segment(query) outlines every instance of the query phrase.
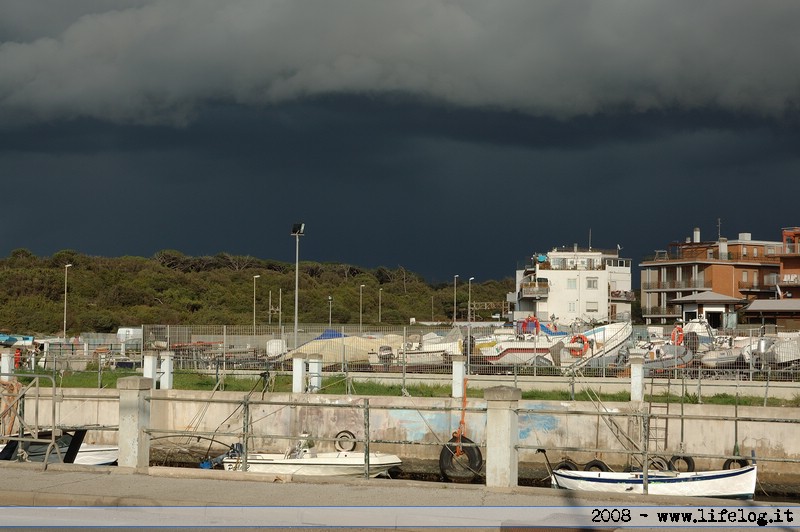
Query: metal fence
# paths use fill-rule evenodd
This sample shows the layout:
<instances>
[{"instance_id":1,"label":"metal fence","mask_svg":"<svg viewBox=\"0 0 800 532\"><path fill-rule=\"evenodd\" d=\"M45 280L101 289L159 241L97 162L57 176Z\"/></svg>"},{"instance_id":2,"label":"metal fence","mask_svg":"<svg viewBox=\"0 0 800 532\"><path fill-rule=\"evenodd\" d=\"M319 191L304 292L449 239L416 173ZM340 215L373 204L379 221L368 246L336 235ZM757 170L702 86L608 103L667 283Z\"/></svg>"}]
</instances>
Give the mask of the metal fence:
<instances>
[{"instance_id":1,"label":"metal fence","mask_svg":"<svg viewBox=\"0 0 800 532\"><path fill-rule=\"evenodd\" d=\"M100 387L103 372L120 369L135 370L142 368L144 352L172 351L175 372L201 372L218 375L270 372L274 375L290 371L295 354L322 359L322 373L329 374L360 375L363 379L399 380L404 387L409 380L441 377L441 382L448 382L454 356L463 356L468 375L488 375L497 377L515 385L527 377L557 378L571 374L560 367L538 363L501 365L490 361L483 354L484 342L490 341L496 327L479 324L454 328L419 326L361 328L357 325L299 324L296 334L293 327L264 325L250 326L148 325L142 326L142 338L121 343L115 335L87 334L72 342L54 342L22 354L18 366L22 369L52 371L54 376L68 372L97 372ZM690 379L698 382L701 389L712 389L717 381L749 382L759 387L757 396L782 382L800 382L799 368L783 369L751 363L743 366L713 369L696 364L687 367L647 370L645 376L676 380ZM581 368L580 379L627 377L624 367ZM668 334L671 327L635 326L630 343L654 333ZM759 328L723 332L750 337L754 343L764 331Z\"/></svg>"}]
</instances>

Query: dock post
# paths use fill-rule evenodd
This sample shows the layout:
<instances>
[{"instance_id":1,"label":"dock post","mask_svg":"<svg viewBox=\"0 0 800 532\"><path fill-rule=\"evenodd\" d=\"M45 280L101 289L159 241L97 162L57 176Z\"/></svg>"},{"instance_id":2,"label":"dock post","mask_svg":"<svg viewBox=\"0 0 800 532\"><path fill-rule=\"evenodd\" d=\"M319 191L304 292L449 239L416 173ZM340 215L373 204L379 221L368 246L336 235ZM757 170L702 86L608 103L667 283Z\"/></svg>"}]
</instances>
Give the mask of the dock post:
<instances>
[{"instance_id":1,"label":"dock post","mask_svg":"<svg viewBox=\"0 0 800 532\"><path fill-rule=\"evenodd\" d=\"M1 381L10 381L11 379L10 374L14 373L13 372L14 366L14 361L13 354L10 349L2 349L1 352L0 374L4 374L0 378Z\"/></svg>"},{"instance_id":2,"label":"dock post","mask_svg":"<svg viewBox=\"0 0 800 532\"><path fill-rule=\"evenodd\" d=\"M323 356L320 354L310 354L308 357L308 366L309 382L308 391L310 393L318 393L322 386L322 366Z\"/></svg>"},{"instance_id":3,"label":"dock post","mask_svg":"<svg viewBox=\"0 0 800 532\"><path fill-rule=\"evenodd\" d=\"M521 397L521 389L507 386L490 387L484 391L484 397L487 402L486 451L486 487L512 488L518 485L519 460L517 447L519 438L518 404Z\"/></svg>"},{"instance_id":4,"label":"dock post","mask_svg":"<svg viewBox=\"0 0 800 532\"><path fill-rule=\"evenodd\" d=\"M459 399L463 397L464 389L465 366L466 356L462 355L454 355L451 357L452 363L452 398L457 398Z\"/></svg>"},{"instance_id":5,"label":"dock post","mask_svg":"<svg viewBox=\"0 0 800 532\"><path fill-rule=\"evenodd\" d=\"M174 351L163 351L160 353L161 361L160 369L161 373L159 380L159 389L173 389L173 369Z\"/></svg>"},{"instance_id":6,"label":"dock post","mask_svg":"<svg viewBox=\"0 0 800 532\"><path fill-rule=\"evenodd\" d=\"M293 377L292 382L292 393L304 393L305 389L305 370L306 372L305 364L306 354L297 352L292 356L292 373Z\"/></svg>"},{"instance_id":7,"label":"dock post","mask_svg":"<svg viewBox=\"0 0 800 532\"><path fill-rule=\"evenodd\" d=\"M150 404L149 399L153 382L150 378L134 376L121 378L117 382L117 387L119 391L119 430L118 437L119 453L118 466L134 468L136 472L146 473L149 465L150 437L145 432L150 423Z\"/></svg>"},{"instance_id":8,"label":"dock post","mask_svg":"<svg viewBox=\"0 0 800 532\"><path fill-rule=\"evenodd\" d=\"M644 399L643 387L644 389L644 375L643 368L644 350L638 349L631 349L629 353L630 369L631 402L637 404L637 409L643 401Z\"/></svg>"},{"instance_id":9,"label":"dock post","mask_svg":"<svg viewBox=\"0 0 800 532\"><path fill-rule=\"evenodd\" d=\"M147 350L143 352L143 377L148 378L154 383L157 379L156 375L157 371L157 367L158 357L156 352L151 350Z\"/></svg>"}]
</instances>

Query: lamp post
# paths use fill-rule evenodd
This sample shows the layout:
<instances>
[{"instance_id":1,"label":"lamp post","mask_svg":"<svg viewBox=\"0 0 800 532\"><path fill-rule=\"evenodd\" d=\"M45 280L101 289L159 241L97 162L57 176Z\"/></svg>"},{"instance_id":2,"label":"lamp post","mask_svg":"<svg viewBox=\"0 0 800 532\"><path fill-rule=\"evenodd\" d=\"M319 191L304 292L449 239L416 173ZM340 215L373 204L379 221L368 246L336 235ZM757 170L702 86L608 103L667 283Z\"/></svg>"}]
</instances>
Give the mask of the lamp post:
<instances>
[{"instance_id":1,"label":"lamp post","mask_svg":"<svg viewBox=\"0 0 800 532\"><path fill-rule=\"evenodd\" d=\"M74 266L70 263L65 265L64 286L64 306L63 327L64 339L66 343L66 332L67 310L67 290L68 268Z\"/></svg>"},{"instance_id":2,"label":"lamp post","mask_svg":"<svg viewBox=\"0 0 800 532\"><path fill-rule=\"evenodd\" d=\"M472 339L471 334L471 283L474 279L474 277L470 277L468 280L468 303L467 314L468 322L467 345L467 368L470 364Z\"/></svg>"},{"instance_id":3,"label":"lamp post","mask_svg":"<svg viewBox=\"0 0 800 532\"><path fill-rule=\"evenodd\" d=\"M467 312L468 324L472 323L471 322L471 283L474 279L474 277L470 277L468 281L468 307Z\"/></svg>"},{"instance_id":4,"label":"lamp post","mask_svg":"<svg viewBox=\"0 0 800 532\"><path fill-rule=\"evenodd\" d=\"M298 320L299 288L299 239L304 233L304 223L297 223L292 225L292 236L296 236L296 266L295 270L294 319L294 349L297 350Z\"/></svg>"},{"instance_id":5,"label":"lamp post","mask_svg":"<svg viewBox=\"0 0 800 532\"><path fill-rule=\"evenodd\" d=\"M378 317L378 323L381 323L381 316L382 296L382 292L383 288L379 288L379 298Z\"/></svg>"},{"instance_id":6,"label":"lamp post","mask_svg":"<svg viewBox=\"0 0 800 532\"><path fill-rule=\"evenodd\" d=\"M362 331L363 319L363 289L365 285L361 283L359 291L359 333L363 332Z\"/></svg>"},{"instance_id":7,"label":"lamp post","mask_svg":"<svg viewBox=\"0 0 800 532\"><path fill-rule=\"evenodd\" d=\"M333 299L331 295L328 296L329 310L329 329L331 329L332 323L332 301Z\"/></svg>"},{"instance_id":8,"label":"lamp post","mask_svg":"<svg viewBox=\"0 0 800 532\"><path fill-rule=\"evenodd\" d=\"M454 293L453 314L453 323L455 324L457 316L457 301L456 297L457 295L456 288L457 284L457 280L459 276L457 273L455 276L454 274Z\"/></svg>"},{"instance_id":9,"label":"lamp post","mask_svg":"<svg viewBox=\"0 0 800 532\"><path fill-rule=\"evenodd\" d=\"M254 275L253 278L253 335L255 335L256 327L256 279L260 278L260 275Z\"/></svg>"}]
</instances>

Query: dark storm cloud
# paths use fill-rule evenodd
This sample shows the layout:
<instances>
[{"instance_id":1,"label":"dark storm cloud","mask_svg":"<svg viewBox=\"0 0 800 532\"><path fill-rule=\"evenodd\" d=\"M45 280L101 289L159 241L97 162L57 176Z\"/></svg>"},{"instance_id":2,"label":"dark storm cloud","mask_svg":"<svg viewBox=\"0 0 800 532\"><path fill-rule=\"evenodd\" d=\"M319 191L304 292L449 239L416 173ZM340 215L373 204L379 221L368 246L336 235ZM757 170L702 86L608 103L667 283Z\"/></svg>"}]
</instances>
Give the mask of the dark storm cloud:
<instances>
[{"instance_id":1,"label":"dark storm cloud","mask_svg":"<svg viewBox=\"0 0 800 532\"><path fill-rule=\"evenodd\" d=\"M619 105L647 111L675 106L694 108L714 106L745 112L778 116L797 105L800 72L793 65L800 49L800 36L793 22L800 18L800 5L793 1L621 1L587 2L518 0L501 2L409 0L269 1L155 0L144 5L134 2L102 3L90 14L91 3L82 3L72 23L63 15L40 29L53 32L45 37L30 26L21 35L37 36L21 42L5 42L0 49L0 108L9 116L21 121L88 116L117 122L186 124L203 103L219 100L249 104L277 103L316 94L399 91L422 95L460 106L488 106L559 117L590 115ZM6 2L7 11L27 3Z\"/></svg>"},{"instance_id":2,"label":"dark storm cloud","mask_svg":"<svg viewBox=\"0 0 800 532\"><path fill-rule=\"evenodd\" d=\"M536 251L574 243L612 248L619 244L634 262L701 226L704 236L715 236L720 218L723 237L751 231L756 239L778 239L781 226L796 225L792 198L800 194L800 132L797 109L800 74L794 64L800 50L799 3L786 1L654 2L484 1L232 1L0 2L0 171L7 196L15 198L2 224L3 252L22 246L44 256L67 247L95 255L148 255L170 248L197 255L225 252L294 261L294 242L287 233L294 220L308 224L300 255L311 260L345 262L369 267L402 265L433 280L451 280L455 272L482 280L512 275L515 266Z\"/></svg>"}]
</instances>

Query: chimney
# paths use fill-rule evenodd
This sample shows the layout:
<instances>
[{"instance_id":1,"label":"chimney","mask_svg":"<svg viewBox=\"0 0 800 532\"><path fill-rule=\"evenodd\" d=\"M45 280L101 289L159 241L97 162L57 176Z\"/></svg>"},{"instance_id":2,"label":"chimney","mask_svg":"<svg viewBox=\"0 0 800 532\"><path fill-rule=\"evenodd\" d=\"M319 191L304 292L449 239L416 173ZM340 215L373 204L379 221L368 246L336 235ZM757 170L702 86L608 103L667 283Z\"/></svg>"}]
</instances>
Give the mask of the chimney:
<instances>
[{"instance_id":1,"label":"chimney","mask_svg":"<svg viewBox=\"0 0 800 532\"><path fill-rule=\"evenodd\" d=\"M726 237L720 237L718 245L719 257L722 260L728 260L728 242Z\"/></svg>"},{"instance_id":2,"label":"chimney","mask_svg":"<svg viewBox=\"0 0 800 532\"><path fill-rule=\"evenodd\" d=\"M695 227L693 231L693 242L695 243L699 243L700 241L700 229L697 227Z\"/></svg>"}]
</instances>

